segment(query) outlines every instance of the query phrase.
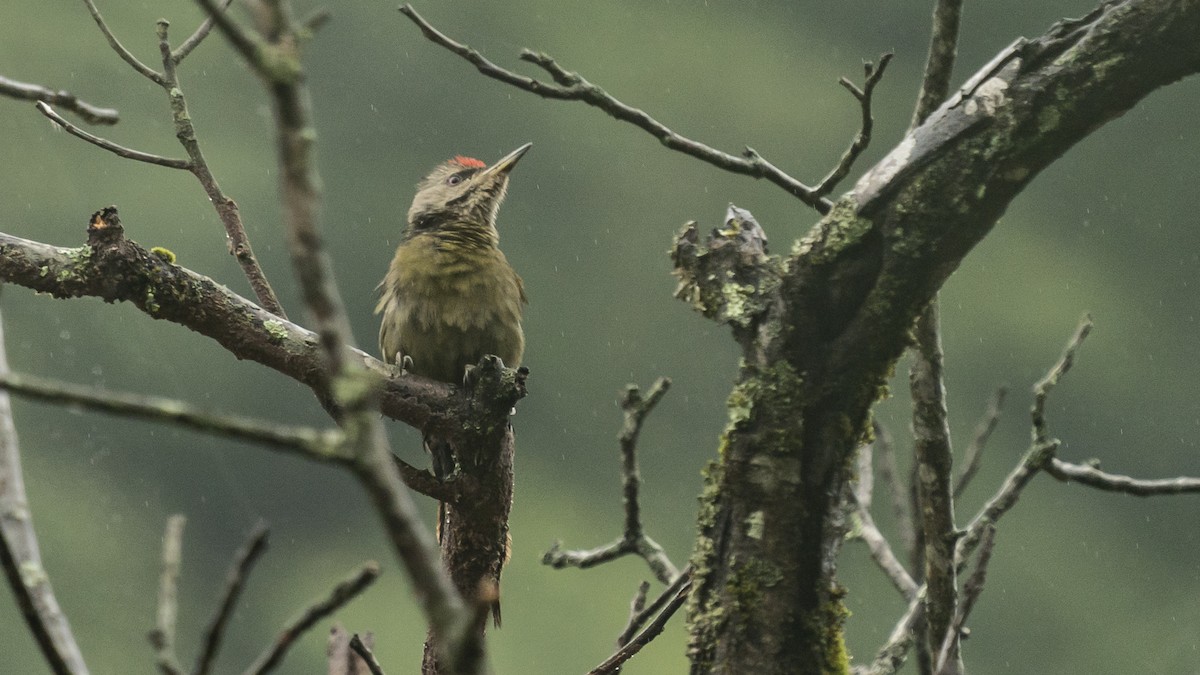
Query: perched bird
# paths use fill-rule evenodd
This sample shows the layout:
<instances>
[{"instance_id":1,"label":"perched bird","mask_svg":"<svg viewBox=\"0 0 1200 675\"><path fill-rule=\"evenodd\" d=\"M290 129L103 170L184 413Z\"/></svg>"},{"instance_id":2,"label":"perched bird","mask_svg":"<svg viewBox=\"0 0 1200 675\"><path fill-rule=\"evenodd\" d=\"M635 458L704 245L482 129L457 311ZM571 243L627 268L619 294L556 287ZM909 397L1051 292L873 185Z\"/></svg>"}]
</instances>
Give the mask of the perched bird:
<instances>
[{"instance_id":1,"label":"perched bird","mask_svg":"<svg viewBox=\"0 0 1200 675\"><path fill-rule=\"evenodd\" d=\"M524 352L524 336L521 323L523 306L527 301L522 281L498 247L497 213L506 195L510 171L532 145L527 143L490 166L477 159L459 156L436 166L418 185L401 240L380 289L376 313L382 315L379 342L383 359L415 374L450 383L462 382L466 371L486 355L497 355L509 368L519 366ZM430 436L425 443L432 457L434 474L441 479L455 471L454 452L446 440ZM446 514L444 503L439 509L438 532L441 541ZM491 602L494 622L500 624L498 595ZM504 559L499 562L496 575L507 559L507 541L498 548Z\"/></svg>"},{"instance_id":2,"label":"perched bird","mask_svg":"<svg viewBox=\"0 0 1200 675\"><path fill-rule=\"evenodd\" d=\"M461 382L466 367L476 364L483 355L495 354L509 367L519 366L524 350L524 336L521 324L523 305L527 302L522 281L498 247L497 212L506 195L510 171L532 145L527 143L490 166L477 159L459 156L437 166L420 182L408 215L407 226L380 289L376 313L382 315L379 339L383 360L404 366L412 373L451 383Z\"/></svg>"}]
</instances>

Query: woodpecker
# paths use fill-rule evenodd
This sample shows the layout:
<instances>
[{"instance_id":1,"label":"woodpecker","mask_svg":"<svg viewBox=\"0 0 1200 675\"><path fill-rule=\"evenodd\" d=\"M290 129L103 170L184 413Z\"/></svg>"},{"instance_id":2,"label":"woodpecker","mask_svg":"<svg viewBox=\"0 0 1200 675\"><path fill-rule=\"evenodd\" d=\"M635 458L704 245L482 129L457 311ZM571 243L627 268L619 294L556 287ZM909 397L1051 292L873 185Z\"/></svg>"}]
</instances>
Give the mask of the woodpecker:
<instances>
[{"instance_id":1,"label":"woodpecker","mask_svg":"<svg viewBox=\"0 0 1200 675\"><path fill-rule=\"evenodd\" d=\"M444 382L456 383L462 380L465 369L489 353L500 357L509 368L519 366L525 348L521 323L523 307L527 302L522 281L498 247L497 213L506 195L510 171L533 144L525 144L489 167L477 159L459 156L436 166L419 184L408 214L407 225L386 276L380 284L380 296L375 312L382 315L379 342L384 361L405 366L410 372Z\"/></svg>"},{"instance_id":2,"label":"woodpecker","mask_svg":"<svg viewBox=\"0 0 1200 675\"><path fill-rule=\"evenodd\" d=\"M510 172L532 145L526 143L490 166L475 158L458 156L436 166L418 185L396 253L382 282L375 313L382 315L378 341L383 359L411 373L450 383L462 382L469 368L486 355L496 355L509 367L520 366L525 343L521 320L526 297L522 281L498 247L497 213L506 195ZM455 471L455 457L449 443L442 439L426 438L435 476L442 479ZM438 526L440 541L445 518L445 506L440 504ZM499 602L493 604L493 620L499 625Z\"/></svg>"}]
</instances>

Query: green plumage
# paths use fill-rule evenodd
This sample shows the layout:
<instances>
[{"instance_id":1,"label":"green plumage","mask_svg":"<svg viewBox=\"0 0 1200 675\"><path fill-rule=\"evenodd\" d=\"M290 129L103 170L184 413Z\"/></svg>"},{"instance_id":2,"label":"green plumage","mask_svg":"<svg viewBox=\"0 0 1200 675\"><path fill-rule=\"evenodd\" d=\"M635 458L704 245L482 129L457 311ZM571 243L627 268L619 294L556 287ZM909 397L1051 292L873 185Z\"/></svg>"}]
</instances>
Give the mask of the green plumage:
<instances>
[{"instance_id":1,"label":"green plumage","mask_svg":"<svg viewBox=\"0 0 1200 675\"><path fill-rule=\"evenodd\" d=\"M412 373L451 383L462 382L466 367L476 364L484 355L498 355L508 367L519 366L524 352L524 337L521 325L522 312L526 299L522 282L499 249L495 218L506 193L509 172L528 148L527 144L490 167L477 160L459 157L439 165L420 183L408 216L408 224L385 279L380 283L381 295L375 312L382 315L379 339L383 360L394 364L408 356Z\"/></svg>"},{"instance_id":2,"label":"green plumage","mask_svg":"<svg viewBox=\"0 0 1200 675\"><path fill-rule=\"evenodd\" d=\"M524 338L521 325L522 307L526 300L521 280L497 247L446 242L435 233L419 233L397 248L376 312L383 314L379 340L384 360L395 363L397 352L412 359L412 373L455 384L462 380L465 367L476 364L484 355L495 354L509 367L519 366L524 350Z\"/></svg>"}]
</instances>

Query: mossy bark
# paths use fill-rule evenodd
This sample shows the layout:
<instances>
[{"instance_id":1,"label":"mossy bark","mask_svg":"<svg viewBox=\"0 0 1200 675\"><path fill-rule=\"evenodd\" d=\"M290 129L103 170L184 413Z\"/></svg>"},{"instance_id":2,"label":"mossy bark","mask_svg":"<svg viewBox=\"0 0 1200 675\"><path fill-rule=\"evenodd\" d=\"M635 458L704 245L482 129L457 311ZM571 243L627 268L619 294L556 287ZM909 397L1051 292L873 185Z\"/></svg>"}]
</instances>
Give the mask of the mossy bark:
<instances>
[{"instance_id":1,"label":"mossy bark","mask_svg":"<svg viewBox=\"0 0 1200 675\"><path fill-rule=\"evenodd\" d=\"M835 573L844 524L842 496L851 473L853 453L867 434L871 405L882 395L895 362L910 343L913 322L974 245L988 233L1013 198L1040 171L1105 122L1122 114L1153 90L1200 69L1200 4L1185 0L1108 2L1082 19L1061 22L1035 41L1019 40L974 77L879 163L782 260L766 255L766 237L746 211L732 209L724 226L702 243L693 223L679 236L674 252L680 296L710 318L729 325L743 350L743 365L728 401L729 419L716 459L707 470L694 555L695 581L689 608L689 651L693 673L845 673L850 669L841 629L846 615Z\"/></svg>"}]
</instances>

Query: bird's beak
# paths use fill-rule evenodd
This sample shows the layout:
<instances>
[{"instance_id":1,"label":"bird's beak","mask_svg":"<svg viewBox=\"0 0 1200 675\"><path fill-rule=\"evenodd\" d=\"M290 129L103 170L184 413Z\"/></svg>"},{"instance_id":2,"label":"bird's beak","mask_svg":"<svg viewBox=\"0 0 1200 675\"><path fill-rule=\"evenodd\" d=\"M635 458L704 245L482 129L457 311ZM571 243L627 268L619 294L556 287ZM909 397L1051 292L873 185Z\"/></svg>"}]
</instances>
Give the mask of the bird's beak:
<instances>
[{"instance_id":1,"label":"bird's beak","mask_svg":"<svg viewBox=\"0 0 1200 675\"><path fill-rule=\"evenodd\" d=\"M527 143L513 151L483 171L478 177L487 177L505 175L514 167L522 156L532 147L532 143Z\"/></svg>"}]
</instances>

